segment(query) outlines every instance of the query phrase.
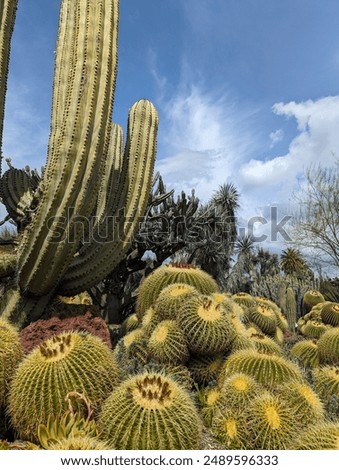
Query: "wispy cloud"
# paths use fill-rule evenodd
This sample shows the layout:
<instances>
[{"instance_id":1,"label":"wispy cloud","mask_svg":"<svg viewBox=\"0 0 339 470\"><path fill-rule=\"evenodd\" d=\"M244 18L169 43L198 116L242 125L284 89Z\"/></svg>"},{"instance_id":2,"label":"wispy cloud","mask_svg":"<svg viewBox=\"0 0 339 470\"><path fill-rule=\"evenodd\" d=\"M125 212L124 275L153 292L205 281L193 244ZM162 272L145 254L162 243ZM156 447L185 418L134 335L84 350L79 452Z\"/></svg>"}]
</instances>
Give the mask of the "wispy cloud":
<instances>
[{"instance_id":1,"label":"wispy cloud","mask_svg":"<svg viewBox=\"0 0 339 470\"><path fill-rule=\"evenodd\" d=\"M269 137L271 142L270 145L271 150L277 143L281 142L284 138L284 133L283 129L279 129L275 131L270 133Z\"/></svg>"}]
</instances>

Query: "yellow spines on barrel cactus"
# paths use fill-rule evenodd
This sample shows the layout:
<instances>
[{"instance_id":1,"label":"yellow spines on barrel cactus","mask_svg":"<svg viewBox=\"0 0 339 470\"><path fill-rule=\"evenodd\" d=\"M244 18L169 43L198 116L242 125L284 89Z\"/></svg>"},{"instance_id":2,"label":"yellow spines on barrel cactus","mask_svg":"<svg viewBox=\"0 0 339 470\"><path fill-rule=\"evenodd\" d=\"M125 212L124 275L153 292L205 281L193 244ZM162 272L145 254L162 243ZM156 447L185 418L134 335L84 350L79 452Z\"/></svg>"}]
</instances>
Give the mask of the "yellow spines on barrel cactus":
<instances>
[{"instance_id":1,"label":"yellow spines on barrel cactus","mask_svg":"<svg viewBox=\"0 0 339 470\"><path fill-rule=\"evenodd\" d=\"M218 354L214 356L200 355L202 356L192 356L187 364L187 367L195 383L196 383L200 386L206 386L212 382L217 381L220 372L225 358L223 354Z\"/></svg>"},{"instance_id":2,"label":"yellow spines on barrel cactus","mask_svg":"<svg viewBox=\"0 0 339 470\"><path fill-rule=\"evenodd\" d=\"M254 343L256 349L260 352L270 354L283 355L283 351L282 349L277 342L268 336L263 334L257 333L251 333L250 336L251 339Z\"/></svg>"},{"instance_id":3,"label":"yellow spines on barrel cactus","mask_svg":"<svg viewBox=\"0 0 339 470\"><path fill-rule=\"evenodd\" d=\"M150 356L148 345L148 340L142 328L137 328L128 333L119 340L114 349L113 352L114 359L118 367L119 381L123 380L133 372L136 368L144 366L149 362Z\"/></svg>"},{"instance_id":4,"label":"yellow spines on barrel cactus","mask_svg":"<svg viewBox=\"0 0 339 470\"><path fill-rule=\"evenodd\" d=\"M146 311L157 299L161 291L170 284L181 283L187 284L195 288L202 294L208 295L219 290L217 283L209 274L197 267L192 265L174 264L161 266L152 272L140 285L137 299L136 312L140 319Z\"/></svg>"},{"instance_id":5,"label":"yellow spines on barrel cactus","mask_svg":"<svg viewBox=\"0 0 339 470\"><path fill-rule=\"evenodd\" d=\"M255 398L250 404L247 410L247 420L248 430L250 434L250 441L252 441L253 449L264 449L285 450L289 448L290 443L295 436L300 432L301 424L296 418L293 408L289 406L288 402L282 400L273 394L267 392Z\"/></svg>"},{"instance_id":6,"label":"yellow spines on barrel cactus","mask_svg":"<svg viewBox=\"0 0 339 470\"><path fill-rule=\"evenodd\" d=\"M198 449L201 433L201 421L196 407L189 393L169 376L161 373L141 373L123 382L108 398L102 408L98 422L98 427L101 434L101 438L108 442L113 449L134 450L171 450Z\"/></svg>"},{"instance_id":7,"label":"yellow spines on barrel cactus","mask_svg":"<svg viewBox=\"0 0 339 470\"><path fill-rule=\"evenodd\" d=\"M246 307L250 308L256 305L256 301L254 297L247 293L243 292L237 292L239 293L235 293L232 297L232 300L241 305L243 305Z\"/></svg>"},{"instance_id":8,"label":"yellow spines on barrel cactus","mask_svg":"<svg viewBox=\"0 0 339 470\"><path fill-rule=\"evenodd\" d=\"M299 367L290 361L280 356L261 353L253 349L234 352L226 359L221 373L225 377L235 373L244 373L249 375L259 382L261 384L269 386L293 380L302 381L303 379L302 372Z\"/></svg>"},{"instance_id":9,"label":"yellow spines on barrel cactus","mask_svg":"<svg viewBox=\"0 0 339 470\"><path fill-rule=\"evenodd\" d=\"M303 340L298 342L291 348L290 353L292 357L298 360L303 367L309 367L313 368L319 366L319 353L317 344L317 340Z\"/></svg>"},{"instance_id":10,"label":"yellow spines on barrel cactus","mask_svg":"<svg viewBox=\"0 0 339 470\"><path fill-rule=\"evenodd\" d=\"M134 312L133 314L130 314L123 322L121 326L121 333L124 335L140 327L139 321L137 316Z\"/></svg>"},{"instance_id":11,"label":"yellow spines on barrel cactus","mask_svg":"<svg viewBox=\"0 0 339 470\"><path fill-rule=\"evenodd\" d=\"M160 293L154 305L154 309L161 320L175 320L177 317L177 313L180 306L187 298L193 295L198 296L199 294L198 290L194 287L187 284L181 283L174 283L176 284L171 284L163 289Z\"/></svg>"},{"instance_id":12,"label":"yellow spines on barrel cactus","mask_svg":"<svg viewBox=\"0 0 339 470\"><path fill-rule=\"evenodd\" d=\"M320 303L325 301L324 297L323 296L319 291L315 290L309 290L304 294L303 299L303 301L306 306L310 309Z\"/></svg>"},{"instance_id":13,"label":"yellow spines on barrel cactus","mask_svg":"<svg viewBox=\"0 0 339 470\"><path fill-rule=\"evenodd\" d=\"M117 366L111 350L98 338L87 333L65 332L51 338L42 343L36 348L21 362L11 383L8 404L8 409L12 425L20 438L33 440L37 438L38 425L47 421L49 415L63 414L67 409L66 397L69 392L85 393L92 405L94 411L97 412L103 401L112 390L117 381Z\"/></svg>"},{"instance_id":14,"label":"yellow spines on barrel cactus","mask_svg":"<svg viewBox=\"0 0 339 470\"><path fill-rule=\"evenodd\" d=\"M0 409L6 404L8 389L13 376L16 369L23 358L23 349L21 345L19 333L17 331L13 326L6 321L0 318Z\"/></svg>"},{"instance_id":15,"label":"yellow spines on barrel cactus","mask_svg":"<svg viewBox=\"0 0 339 470\"><path fill-rule=\"evenodd\" d=\"M333 396L339 396L339 366L320 366L322 367L312 369L312 374L314 385L316 391L322 399L326 401Z\"/></svg>"},{"instance_id":16,"label":"yellow spines on barrel cactus","mask_svg":"<svg viewBox=\"0 0 339 470\"><path fill-rule=\"evenodd\" d=\"M216 411L212 419L211 430L213 435L224 448L232 450L245 450L250 449L250 437L244 413L240 410L224 408Z\"/></svg>"},{"instance_id":17,"label":"yellow spines on barrel cactus","mask_svg":"<svg viewBox=\"0 0 339 470\"><path fill-rule=\"evenodd\" d=\"M217 354L225 351L230 348L233 340L236 334L228 312L223 307L220 303L214 301L210 296L201 295L197 297L191 297L184 302L178 312L178 321L186 337L189 349L192 353L200 355L204 354L209 355Z\"/></svg>"},{"instance_id":18,"label":"yellow spines on barrel cactus","mask_svg":"<svg viewBox=\"0 0 339 470\"><path fill-rule=\"evenodd\" d=\"M276 316L273 310L267 305L258 303L255 307L250 309L250 320L256 324L261 330L264 334L273 335L275 334L277 326Z\"/></svg>"},{"instance_id":19,"label":"yellow spines on barrel cactus","mask_svg":"<svg viewBox=\"0 0 339 470\"><path fill-rule=\"evenodd\" d=\"M327 421L329 422L321 422L312 426L308 428L301 434L291 441L289 448L291 450L339 450L339 422Z\"/></svg>"},{"instance_id":20,"label":"yellow spines on barrel cactus","mask_svg":"<svg viewBox=\"0 0 339 470\"><path fill-rule=\"evenodd\" d=\"M151 305L144 314L141 321L141 327L144 332L145 336L150 336L150 335L154 329L160 322L161 321L158 315L153 307Z\"/></svg>"},{"instance_id":21,"label":"yellow spines on barrel cactus","mask_svg":"<svg viewBox=\"0 0 339 470\"><path fill-rule=\"evenodd\" d=\"M286 384L282 384L275 389L274 394L279 398L288 403L291 408L292 408L296 418L301 424L304 427L317 423L325 419L325 411L323 403L317 393L312 389L308 383L294 382L290 382Z\"/></svg>"},{"instance_id":22,"label":"yellow spines on barrel cactus","mask_svg":"<svg viewBox=\"0 0 339 470\"><path fill-rule=\"evenodd\" d=\"M184 364L189 360L189 353L185 335L175 320L163 320L154 329L148 341L148 347L151 356L158 362L171 364L175 365Z\"/></svg>"},{"instance_id":23,"label":"yellow spines on barrel cactus","mask_svg":"<svg viewBox=\"0 0 339 470\"><path fill-rule=\"evenodd\" d=\"M324 333L319 339L317 345L318 345L319 357L320 363L335 364L339 364L339 327L334 328L334 327Z\"/></svg>"},{"instance_id":24,"label":"yellow spines on barrel cactus","mask_svg":"<svg viewBox=\"0 0 339 470\"><path fill-rule=\"evenodd\" d=\"M237 373L227 376L220 374L219 387L221 392L219 402L221 407L223 407L240 411L247 408L249 404L258 394L263 392L264 389L254 378L247 374L243 373Z\"/></svg>"},{"instance_id":25,"label":"yellow spines on barrel cactus","mask_svg":"<svg viewBox=\"0 0 339 470\"><path fill-rule=\"evenodd\" d=\"M332 303L327 303L322 307L320 312L322 321L326 324L328 324L335 327L339 327L339 305L338 303L330 302Z\"/></svg>"},{"instance_id":26,"label":"yellow spines on barrel cactus","mask_svg":"<svg viewBox=\"0 0 339 470\"><path fill-rule=\"evenodd\" d=\"M7 82L9 61L10 55L11 41L16 15L18 0L0 0L0 7L1 14L0 19L0 74L1 78L0 83L0 177L3 169L1 167L2 153L3 128L4 122L5 102L7 87Z\"/></svg>"},{"instance_id":27,"label":"yellow spines on barrel cactus","mask_svg":"<svg viewBox=\"0 0 339 470\"><path fill-rule=\"evenodd\" d=\"M301 325L300 331L303 335L309 338L313 338L317 339L319 338L327 331L331 328L329 325L326 325L320 321L314 320L308 320L302 327Z\"/></svg>"}]
</instances>

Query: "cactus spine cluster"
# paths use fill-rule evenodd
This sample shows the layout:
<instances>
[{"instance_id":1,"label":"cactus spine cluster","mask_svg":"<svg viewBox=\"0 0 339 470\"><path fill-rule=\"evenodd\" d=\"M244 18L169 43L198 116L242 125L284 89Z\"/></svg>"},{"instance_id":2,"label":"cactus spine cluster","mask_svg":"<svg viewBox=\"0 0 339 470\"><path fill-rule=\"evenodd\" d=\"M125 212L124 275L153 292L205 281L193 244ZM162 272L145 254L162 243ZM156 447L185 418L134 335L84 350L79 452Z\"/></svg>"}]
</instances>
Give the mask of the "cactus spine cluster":
<instances>
[{"instance_id":1,"label":"cactus spine cluster","mask_svg":"<svg viewBox=\"0 0 339 470\"><path fill-rule=\"evenodd\" d=\"M23 350L20 342L20 338L18 333L13 326L4 320L0 318L0 408L5 404L9 386L15 371L23 357Z\"/></svg>"},{"instance_id":2,"label":"cactus spine cluster","mask_svg":"<svg viewBox=\"0 0 339 470\"><path fill-rule=\"evenodd\" d=\"M102 439L106 440L110 446L116 449L153 450L171 450L194 449L198 448L201 425L197 410L189 394L175 381L169 376L159 373L144 373L136 375L130 379L123 382L108 398L104 404L98 422L98 426Z\"/></svg>"},{"instance_id":3,"label":"cactus spine cluster","mask_svg":"<svg viewBox=\"0 0 339 470\"><path fill-rule=\"evenodd\" d=\"M92 405L95 412L97 412L103 401L111 391L117 380L117 368L111 351L100 339L89 334L81 333L62 333L44 342L30 353L19 366L11 384L8 403L9 414L14 428L22 439L37 440L38 424L47 422L49 414L57 415L65 413L67 409L66 397L69 392L85 393Z\"/></svg>"}]
</instances>

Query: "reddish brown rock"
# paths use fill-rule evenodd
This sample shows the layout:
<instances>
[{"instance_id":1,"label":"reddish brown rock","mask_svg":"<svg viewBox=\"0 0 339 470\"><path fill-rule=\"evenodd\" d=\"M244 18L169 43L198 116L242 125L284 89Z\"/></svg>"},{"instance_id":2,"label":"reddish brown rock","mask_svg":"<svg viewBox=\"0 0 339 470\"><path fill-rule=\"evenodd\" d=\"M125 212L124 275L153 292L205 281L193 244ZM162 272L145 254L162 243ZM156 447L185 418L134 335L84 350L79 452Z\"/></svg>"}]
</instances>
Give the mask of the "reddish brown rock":
<instances>
[{"instance_id":1,"label":"reddish brown rock","mask_svg":"<svg viewBox=\"0 0 339 470\"><path fill-rule=\"evenodd\" d=\"M21 331L21 340L25 353L28 353L42 342L51 337L64 331L86 331L101 338L104 343L111 348L112 347L109 330L104 320L100 316L95 316L88 310L83 315L73 315L66 318L63 314L61 319L59 316L54 315L47 319L42 319L30 324Z\"/></svg>"}]
</instances>

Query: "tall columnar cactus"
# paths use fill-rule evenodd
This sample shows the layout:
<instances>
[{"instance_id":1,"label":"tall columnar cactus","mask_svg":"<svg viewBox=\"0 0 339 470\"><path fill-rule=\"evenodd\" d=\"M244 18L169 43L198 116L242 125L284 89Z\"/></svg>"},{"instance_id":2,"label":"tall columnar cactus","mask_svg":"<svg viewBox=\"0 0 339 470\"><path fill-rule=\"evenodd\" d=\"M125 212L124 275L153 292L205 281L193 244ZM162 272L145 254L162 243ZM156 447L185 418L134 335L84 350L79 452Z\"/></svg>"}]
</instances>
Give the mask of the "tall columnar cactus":
<instances>
[{"instance_id":1,"label":"tall columnar cactus","mask_svg":"<svg viewBox=\"0 0 339 470\"><path fill-rule=\"evenodd\" d=\"M10 54L11 39L13 31L15 20L18 0L0 0L0 177L1 175L2 143L3 130L4 120L5 102L7 86L8 69Z\"/></svg>"},{"instance_id":2,"label":"tall columnar cactus","mask_svg":"<svg viewBox=\"0 0 339 470\"><path fill-rule=\"evenodd\" d=\"M24 323L28 314L30 322L40 317L52 294L75 295L98 283L108 275L122 258L130 245L131 239L145 210L151 185L155 157L158 116L154 106L147 100L139 100L130 108L125 149L123 149L122 127L111 122L112 109L117 69L117 45L119 10L119 0L62 0L56 51L51 128L46 166L39 187L40 199L30 225L24 230L18 252L17 278L19 290L3 313L14 322ZM6 54L2 50L2 56L8 55L9 43L7 31ZM2 59L1 80L7 62ZM5 1L6 8L15 5L15 1Z\"/></svg>"},{"instance_id":3,"label":"tall columnar cactus","mask_svg":"<svg viewBox=\"0 0 339 470\"><path fill-rule=\"evenodd\" d=\"M135 376L123 382L108 398L103 406L98 422L98 427L101 434L101 438L108 442L114 449L155 450L172 450L197 449L199 444L201 429L201 422L193 400L185 389L169 376L162 373L150 373L146 372Z\"/></svg>"},{"instance_id":4,"label":"tall columnar cactus","mask_svg":"<svg viewBox=\"0 0 339 470\"><path fill-rule=\"evenodd\" d=\"M62 333L46 341L31 352L19 366L11 384L9 396L9 414L14 428L22 439L37 440L38 424L47 422L49 414L60 415L66 412L67 408L66 395L71 392L85 393L96 413L104 400L112 390L117 381L117 367L111 351L100 339L89 334L81 333Z\"/></svg>"},{"instance_id":5,"label":"tall columnar cactus","mask_svg":"<svg viewBox=\"0 0 339 470\"><path fill-rule=\"evenodd\" d=\"M297 304L294 291L291 287L288 287L286 293L286 307L285 311L289 327L289 329L293 332L295 332L297 319Z\"/></svg>"}]
</instances>

